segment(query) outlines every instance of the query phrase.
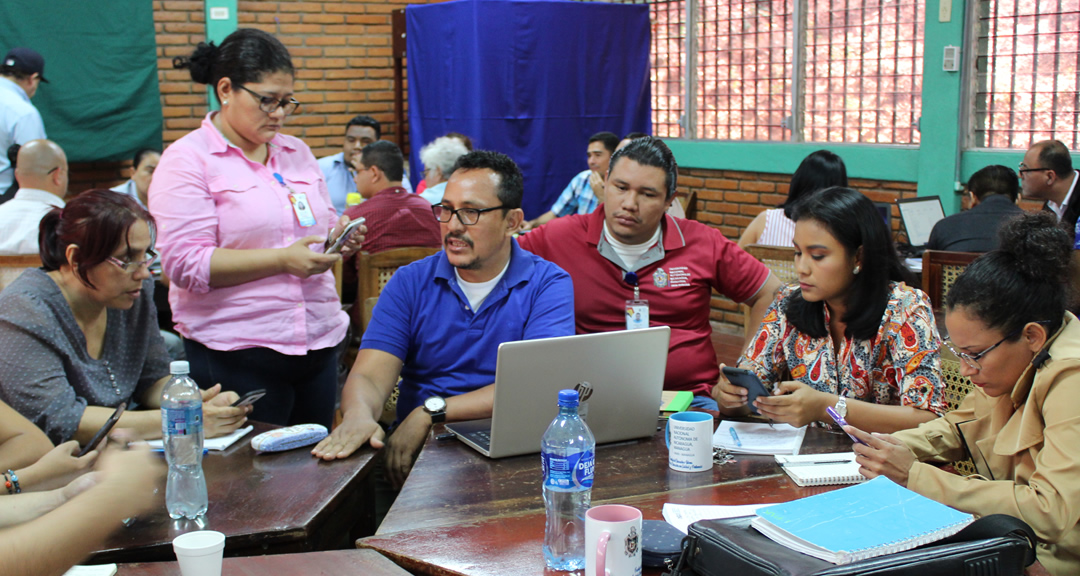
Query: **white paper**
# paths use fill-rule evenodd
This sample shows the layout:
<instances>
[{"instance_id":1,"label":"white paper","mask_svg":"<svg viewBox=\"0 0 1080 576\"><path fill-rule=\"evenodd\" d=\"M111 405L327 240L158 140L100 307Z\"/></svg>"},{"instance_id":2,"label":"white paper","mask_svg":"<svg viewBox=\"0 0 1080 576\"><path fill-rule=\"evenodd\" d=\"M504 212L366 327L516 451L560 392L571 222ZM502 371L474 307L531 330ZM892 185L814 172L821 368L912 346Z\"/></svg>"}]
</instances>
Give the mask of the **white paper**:
<instances>
[{"instance_id":1,"label":"white paper","mask_svg":"<svg viewBox=\"0 0 1080 576\"><path fill-rule=\"evenodd\" d=\"M921 257L916 258L905 258L904 263L905 267L910 271L915 272L922 272L922 264L923 262Z\"/></svg>"},{"instance_id":2,"label":"white paper","mask_svg":"<svg viewBox=\"0 0 1080 576\"><path fill-rule=\"evenodd\" d=\"M105 564L103 565L89 565L85 566L79 565L74 566L63 574L65 576L114 576L117 572L117 564Z\"/></svg>"},{"instance_id":3,"label":"white paper","mask_svg":"<svg viewBox=\"0 0 1080 576\"><path fill-rule=\"evenodd\" d=\"M714 433L712 442L714 447L724 448L732 453L767 455L790 454L798 454L806 431L806 427L795 428L787 424L777 423L771 426L765 423L735 422L726 420L721 422ZM737 445L731 433L732 429L737 433L741 446Z\"/></svg>"},{"instance_id":4,"label":"white paper","mask_svg":"<svg viewBox=\"0 0 1080 576\"><path fill-rule=\"evenodd\" d=\"M670 524L687 534L689 525L697 521L730 518L753 515L760 508L771 505L770 504L736 505L684 505L669 503L664 503L662 511L663 517Z\"/></svg>"},{"instance_id":5,"label":"white paper","mask_svg":"<svg viewBox=\"0 0 1080 576\"><path fill-rule=\"evenodd\" d=\"M239 429L228 435L211 439L204 439L204 448L213 451L222 451L228 448L238 440L252 431L254 427L250 425L246 427ZM147 442L151 449L163 449L163 440L152 440Z\"/></svg>"}]
</instances>

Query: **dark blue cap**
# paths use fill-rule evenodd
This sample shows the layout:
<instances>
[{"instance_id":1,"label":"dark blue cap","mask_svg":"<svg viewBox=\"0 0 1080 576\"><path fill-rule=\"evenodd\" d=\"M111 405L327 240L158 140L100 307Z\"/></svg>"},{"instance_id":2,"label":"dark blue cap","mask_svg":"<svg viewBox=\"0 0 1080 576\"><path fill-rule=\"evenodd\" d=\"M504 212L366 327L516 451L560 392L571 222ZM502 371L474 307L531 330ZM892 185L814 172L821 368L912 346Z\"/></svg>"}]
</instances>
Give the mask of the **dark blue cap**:
<instances>
[{"instance_id":1,"label":"dark blue cap","mask_svg":"<svg viewBox=\"0 0 1080 576\"><path fill-rule=\"evenodd\" d=\"M578 405L579 397L578 391L574 389L565 389L560 391L558 396L559 400L559 405L572 406Z\"/></svg>"},{"instance_id":2,"label":"dark blue cap","mask_svg":"<svg viewBox=\"0 0 1080 576\"><path fill-rule=\"evenodd\" d=\"M3 66L8 67L12 67L26 73L38 73L42 82L49 83L44 77L44 58L36 51L30 48L24 47L17 47L10 50L4 58L3 62Z\"/></svg>"}]
</instances>

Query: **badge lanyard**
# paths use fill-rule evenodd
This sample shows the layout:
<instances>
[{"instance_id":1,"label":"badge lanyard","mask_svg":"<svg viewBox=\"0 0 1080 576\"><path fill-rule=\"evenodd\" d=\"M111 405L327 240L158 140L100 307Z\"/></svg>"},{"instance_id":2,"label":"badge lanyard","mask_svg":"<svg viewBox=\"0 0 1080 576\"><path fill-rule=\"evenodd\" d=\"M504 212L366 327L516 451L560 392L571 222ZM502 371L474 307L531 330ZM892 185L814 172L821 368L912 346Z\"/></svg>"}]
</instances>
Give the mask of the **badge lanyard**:
<instances>
[{"instance_id":1,"label":"badge lanyard","mask_svg":"<svg viewBox=\"0 0 1080 576\"><path fill-rule=\"evenodd\" d=\"M626 329L631 330L641 329L649 327L649 312L648 301L640 299L639 280L635 272L626 272L623 280L629 285L633 287L634 293L633 299L625 301Z\"/></svg>"},{"instance_id":2,"label":"badge lanyard","mask_svg":"<svg viewBox=\"0 0 1080 576\"><path fill-rule=\"evenodd\" d=\"M317 222L310 204L305 193L297 193L289 186L285 182L282 176L278 173L274 173L273 175L280 185L288 191L289 200L292 207L298 223L302 227L309 227L314 226Z\"/></svg>"}]
</instances>

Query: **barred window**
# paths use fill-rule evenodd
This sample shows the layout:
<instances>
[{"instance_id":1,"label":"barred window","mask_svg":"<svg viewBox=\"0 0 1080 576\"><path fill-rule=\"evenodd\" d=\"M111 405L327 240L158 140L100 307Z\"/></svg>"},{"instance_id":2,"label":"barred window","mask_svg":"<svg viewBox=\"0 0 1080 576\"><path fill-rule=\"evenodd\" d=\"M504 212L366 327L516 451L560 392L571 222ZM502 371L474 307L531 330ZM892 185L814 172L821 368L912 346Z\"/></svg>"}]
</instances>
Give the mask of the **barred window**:
<instances>
[{"instance_id":1,"label":"barred window","mask_svg":"<svg viewBox=\"0 0 1080 576\"><path fill-rule=\"evenodd\" d=\"M976 6L976 64L974 72L974 115L972 119L972 146L980 148L1026 149L1034 142L1052 138L1060 140L1070 149L1077 149L1080 144L1078 125L1080 106L1080 50L1077 32L1080 28L1080 0L979 0Z\"/></svg>"},{"instance_id":2,"label":"barred window","mask_svg":"<svg viewBox=\"0 0 1080 576\"><path fill-rule=\"evenodd\" d=\"M919 140L917 122L921 109L922 48L924 11L919 0L655 0L651 5L653 24L653 64L654 126L657 134L709 139L917 144ZM671 125L674 118L681 118L681 131Z\"/></svg>"}]
</instances>

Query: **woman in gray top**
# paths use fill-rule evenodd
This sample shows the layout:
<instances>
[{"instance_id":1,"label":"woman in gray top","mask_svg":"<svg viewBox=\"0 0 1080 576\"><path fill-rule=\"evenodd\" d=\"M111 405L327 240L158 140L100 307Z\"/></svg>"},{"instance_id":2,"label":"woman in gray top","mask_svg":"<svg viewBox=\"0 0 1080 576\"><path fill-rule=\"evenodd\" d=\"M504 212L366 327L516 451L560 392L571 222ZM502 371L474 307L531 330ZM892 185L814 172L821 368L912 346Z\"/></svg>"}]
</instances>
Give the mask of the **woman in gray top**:
<instances>
[{"instance_id":1,"label":"woman in gray top","mask_svg":"<svg viewBox=\"0 0 1080 576\"><path fill-rule=\"evenodd\" d=\"M154 285L148 268L157 256L152 248L156 230L151 215L132 198L107 190L92 190L82 194L61 209L54 209L41 220L38 244L44 267L27 271L0 293L0 398L44 430L54 444L74 438L85 444L121 403L128 400L130 409L121 418L117 427L132 429L143 438L158 438L161 433L160 396L169 375L168 358L158 327L152 293ZM204 392L204 429L208 438L230 432L245 423L249 408L234 408L229 405L238 398L234 392L220 393L220 384Z\"/></svg>"}]
</instances>

